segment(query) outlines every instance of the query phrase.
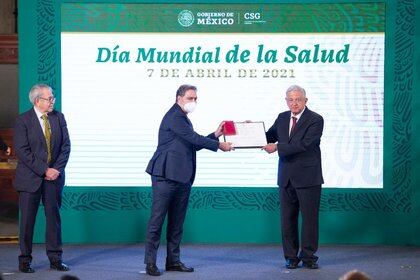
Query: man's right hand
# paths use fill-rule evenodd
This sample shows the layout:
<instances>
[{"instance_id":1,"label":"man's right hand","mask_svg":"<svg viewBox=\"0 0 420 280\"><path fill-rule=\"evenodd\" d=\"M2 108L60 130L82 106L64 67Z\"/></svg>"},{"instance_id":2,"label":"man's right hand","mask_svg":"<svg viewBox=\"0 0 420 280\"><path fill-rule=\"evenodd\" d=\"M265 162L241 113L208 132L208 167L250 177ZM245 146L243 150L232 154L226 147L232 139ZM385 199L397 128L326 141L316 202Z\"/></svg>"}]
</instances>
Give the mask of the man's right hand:
<instances>
[{"instance_id":1,"label":"man's right hand","mask_svg":"<svg viewBox=\"0 0 420 280\"><path fill-rule=\"evenodd\" d=\"M219 142L219 149L222 149L220 150L227 152L225 151L229 151L234 150L233 143L229 142Z\"/></svg>"}]
</instances>

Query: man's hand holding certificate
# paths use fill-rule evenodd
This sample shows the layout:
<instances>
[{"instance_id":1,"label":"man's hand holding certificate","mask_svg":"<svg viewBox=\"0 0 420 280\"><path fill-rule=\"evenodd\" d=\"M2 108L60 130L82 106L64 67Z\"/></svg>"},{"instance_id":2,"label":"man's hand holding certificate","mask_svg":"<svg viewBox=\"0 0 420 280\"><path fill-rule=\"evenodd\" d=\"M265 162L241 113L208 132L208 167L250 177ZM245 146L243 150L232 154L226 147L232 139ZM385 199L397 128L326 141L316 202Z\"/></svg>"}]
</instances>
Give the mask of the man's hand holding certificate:
<instances>
[{"instance_id":1,"label":"man's hand holding certificate","mask_svg":"<svg viewBox=\"0 0 420 280\"><path fill-rule=\"evenodd\" d=\"M235 150L234 149L234 147L232 143L230 142L226 142L226 141L224 142L219 142L219 149L226 152L227 151ZM225 125L225 122L221 122L218 128L217 129L214 133L216 138L218 138L225 133L224 129Z\"/></svg>"},{"instance_id":2,"label":"man's hand holding certificate","mask_svg":"<svg viewBox=\"0 0 420 280\"><path fill-rule=\"evenodd\" d=\"M235 148L262 148L267 144L265 132L264 122L242 122L224 121L223 130L224 140L227 142L231 142Z\"/></svg>"}]
</instances>

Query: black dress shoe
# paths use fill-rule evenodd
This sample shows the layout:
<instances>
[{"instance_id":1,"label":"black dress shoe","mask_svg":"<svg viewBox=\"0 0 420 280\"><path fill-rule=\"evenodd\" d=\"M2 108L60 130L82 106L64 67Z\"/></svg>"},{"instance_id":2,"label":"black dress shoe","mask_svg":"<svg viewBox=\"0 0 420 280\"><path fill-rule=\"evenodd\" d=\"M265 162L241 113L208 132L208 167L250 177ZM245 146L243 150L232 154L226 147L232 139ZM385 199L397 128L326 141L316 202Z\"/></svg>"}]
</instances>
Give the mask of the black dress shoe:
<instances>
[{"instance_id":1,"label":"black dress shoe","mask_svg":"<svg viewBox=\"0 0 420 280\"><path fill-rule=\"evenodd\" d=\"M166 263L166 271L171 271L188 272L194 272L194 268L185 266L182 262L176 262L174 263Z\"/></svg>"},{"instance_id":2,"label":"black dress shoe","mask_svg":"<svg viewBox=\"0 0 420 280\"><path fill-rule=\"evenodd\" d=\"M29 263L22 263L24 264L19 264L19 271L21 271L23 273L34 273L35 271L31 266L31 264Z\"/></svg>"},{"instance_id":3,"label":"black dress shoe","mask_svg":"<svg viewBox=\"0 0 420 280\"><path fill-rule=\"evenodd\" d=\"M159 276L162 274L159 270L158 267L154 264L147 264L146 267L146 273L151 276Z\"/></svg>"},{"instance_id":4,"label":"black dress shoe","mask_svg":"<svg viewBox=\"0 0 420 280\"><path fill-rule=\"evenodd\" d=\"M58 262L54 262L50 263L50 268L58 271L69 271L70 269L66 264L60 261Z\"/></svg>"},{"instance_id":5,"label":"black dress shoe","mask_svg":"<svg viewBox=\"0 0 420 280\"><path fill-rule=\"evenodd\" d=\"M289 259L286 261L286 265L285 265L287 269L295 269L297 268L300 261L299 260Z\"/></svg>"},{"instance_id":6,"label":"black dress shoe","mask_svg":"<svg viewBox=\"0 0 420 280\"><path fill-rule=\"evenodd\" d=\"M303 262L303 266L309 269L318 269L319 267L317 263L315 262Z\"/></svg>"}]
</instances>

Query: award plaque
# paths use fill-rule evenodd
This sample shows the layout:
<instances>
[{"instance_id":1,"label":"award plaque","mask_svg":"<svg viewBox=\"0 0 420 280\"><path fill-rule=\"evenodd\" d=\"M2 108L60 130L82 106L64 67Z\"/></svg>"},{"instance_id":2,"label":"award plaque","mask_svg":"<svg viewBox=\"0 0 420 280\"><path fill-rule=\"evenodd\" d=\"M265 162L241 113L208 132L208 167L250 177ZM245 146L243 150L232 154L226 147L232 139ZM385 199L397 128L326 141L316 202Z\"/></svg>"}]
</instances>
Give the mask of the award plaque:
<instances>
[{"instance_id":1,"label":"award plaque","mask_svg":"<svg viewBox=\"0 0 420 280\"><path fill-rule=\"evenodd\" d=\"M233 143L235 149L242 148L261 148L267 144L265 130L264 122L235 122L227 121L224 123L229 125L225 131L228 131L229 133L224 134L224 138L225 142L229 142ZM232 127L232 122L233 124L234 127Z\"/></svg>"}]
</instances>

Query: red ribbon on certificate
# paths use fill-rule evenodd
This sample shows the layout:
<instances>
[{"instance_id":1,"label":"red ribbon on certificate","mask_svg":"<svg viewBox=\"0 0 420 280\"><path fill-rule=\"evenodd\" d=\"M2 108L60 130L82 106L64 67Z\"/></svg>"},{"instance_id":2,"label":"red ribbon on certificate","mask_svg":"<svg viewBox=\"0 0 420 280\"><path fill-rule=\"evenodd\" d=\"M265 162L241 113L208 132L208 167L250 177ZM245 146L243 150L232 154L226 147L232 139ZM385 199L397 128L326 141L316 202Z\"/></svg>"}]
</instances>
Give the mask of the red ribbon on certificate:
<instances>
[{"instance_id":1,"label":"red ribbon on certificate","mask_svg":"<svg viewBox=\"0 0 420 280\"><path fill-rule=\"evenodd\" d=\"M223 134L228 136L231 135L236 135L236 131L234 122L232 121L224 121L223 130Z\"/></svg>"}]
</instances>

